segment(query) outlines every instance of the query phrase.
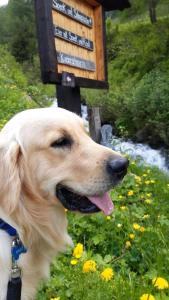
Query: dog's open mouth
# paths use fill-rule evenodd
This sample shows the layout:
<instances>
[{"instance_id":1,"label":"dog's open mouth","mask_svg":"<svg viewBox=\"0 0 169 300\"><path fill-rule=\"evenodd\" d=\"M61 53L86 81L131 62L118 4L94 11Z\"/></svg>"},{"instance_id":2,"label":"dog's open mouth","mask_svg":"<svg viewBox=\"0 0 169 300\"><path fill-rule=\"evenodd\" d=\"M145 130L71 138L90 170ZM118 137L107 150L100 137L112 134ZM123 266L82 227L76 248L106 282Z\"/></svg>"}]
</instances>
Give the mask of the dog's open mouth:
<instances>
[{"instance_id":1,"label":"dog's open mouth","mask_svg":"<svg viewBox=\"0 0 169 300\"><path fill-rule=\"evenodd\" d=\"M100 196L94 196L90 197L79 195L74 192L63 186L57 186L56 191L56 195L57 197L65 208L72 211L78 211L85 214L89 213L93 213L101 211L103 211L105 215L109 215L113 212L114 206L107 192Z\"/></svg>"}]
</instances>

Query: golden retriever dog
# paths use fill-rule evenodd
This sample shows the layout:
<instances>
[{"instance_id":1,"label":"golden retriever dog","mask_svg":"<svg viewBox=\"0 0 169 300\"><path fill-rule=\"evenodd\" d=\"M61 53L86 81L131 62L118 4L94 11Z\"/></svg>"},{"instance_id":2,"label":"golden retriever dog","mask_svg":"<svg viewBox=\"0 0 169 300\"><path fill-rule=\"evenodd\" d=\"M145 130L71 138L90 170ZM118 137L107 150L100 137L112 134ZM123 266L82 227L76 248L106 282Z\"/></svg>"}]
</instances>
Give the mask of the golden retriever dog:
<instances>
[{"instance_id":1,"label":"golden retriever dog","mask_svg":"<svg viewBox=\"0 0 169 300\"><path fill-rule=\"evenodd\" d=\"M72 241L67 232L67 222L65 209L86 214L102 211L108 216L113 210L113 204L109 197L107 192L123 179L127 171L128 160L115 152L94 142L85 131L82 119L75 114L60 108L43 108L24 111L13 117L5 126L0 133L0 218L16 229L24 245L27 249L27 253L20 256L18 263L22 271L22 300L34 300L37 286L41 279L48 277L50 262L57 253L64 250L67 245L72 245ZM6 300L7 286L11 270L11 248L12 238L4 231L0 229L0 300Z\"/></svg>"}]
</instances>

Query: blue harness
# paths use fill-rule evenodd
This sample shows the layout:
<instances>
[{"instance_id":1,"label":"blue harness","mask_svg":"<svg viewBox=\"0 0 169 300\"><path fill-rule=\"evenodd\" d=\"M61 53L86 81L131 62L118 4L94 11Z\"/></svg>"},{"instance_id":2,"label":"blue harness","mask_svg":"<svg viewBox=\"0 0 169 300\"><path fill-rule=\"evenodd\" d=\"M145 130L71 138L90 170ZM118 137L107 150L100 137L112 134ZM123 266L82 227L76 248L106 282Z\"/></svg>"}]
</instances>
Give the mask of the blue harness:
<instances>
[{"instance_id":1,"label":"blue harness","mask_svg":"<svg viewBox=\"0 0 169 300\"><path fill-rule=\"evenodd\" d=\"M12 261L11 277L9 282L8 285L7 296L7 300L20 300L21 298L22 281L21 280L21 271L17 263L18 259L19 259L20 255L27 252L27 250L22 243L17 232L15 228L12 227L12 226L0 219L0 230L4 230L12 239L11 255Z\"/></svg>"}]
</instances>

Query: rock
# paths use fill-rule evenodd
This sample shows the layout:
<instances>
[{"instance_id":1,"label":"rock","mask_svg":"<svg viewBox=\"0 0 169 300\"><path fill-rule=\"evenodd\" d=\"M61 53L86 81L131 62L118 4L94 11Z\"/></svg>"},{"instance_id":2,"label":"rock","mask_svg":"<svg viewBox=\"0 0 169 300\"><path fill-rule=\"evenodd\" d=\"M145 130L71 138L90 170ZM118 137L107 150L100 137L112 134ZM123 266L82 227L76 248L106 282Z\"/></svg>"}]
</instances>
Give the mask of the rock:
<instances>
[{"instance_id":1,"label":"rock","mask_svg":"<svg viewBox=\"0 0 169 300\"><path fill-rule=\"evenodd\" d=\"M113 133L113 129L111 125L103 125L101 128L101 144L103 145L111 148L112 145L111 144L113 136L112 131Z\"/></svg>"}]
</instances>

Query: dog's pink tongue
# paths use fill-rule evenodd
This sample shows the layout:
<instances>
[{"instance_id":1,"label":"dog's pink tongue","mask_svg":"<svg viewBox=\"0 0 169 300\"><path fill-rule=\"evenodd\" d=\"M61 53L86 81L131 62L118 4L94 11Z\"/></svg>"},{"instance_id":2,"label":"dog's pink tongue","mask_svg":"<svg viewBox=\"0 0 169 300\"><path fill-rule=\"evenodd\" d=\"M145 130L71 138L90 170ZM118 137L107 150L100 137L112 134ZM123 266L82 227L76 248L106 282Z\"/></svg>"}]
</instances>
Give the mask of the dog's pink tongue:
<instances>
[{"instance_id":1,"label":"dog's pink tongue","mask_svg":"<svg viewBox=\"0 0 169 300\"><path fill-rule=\"evenodd\" d=\"M90 201L103 211L105 215L110 215L112 212L114 208L114 206L108 193L106 193L102 196L98 196L88 197Z\"/></svg>"}]
</instances>

